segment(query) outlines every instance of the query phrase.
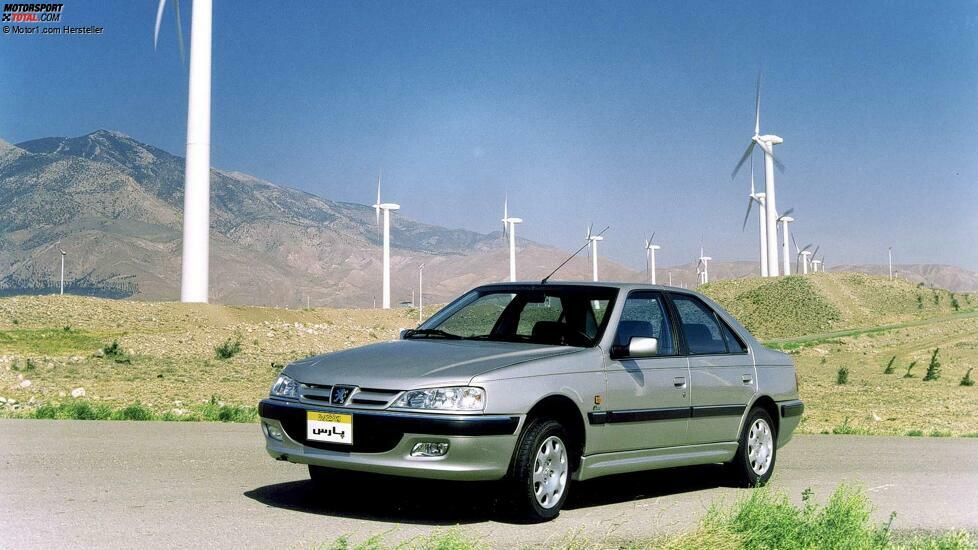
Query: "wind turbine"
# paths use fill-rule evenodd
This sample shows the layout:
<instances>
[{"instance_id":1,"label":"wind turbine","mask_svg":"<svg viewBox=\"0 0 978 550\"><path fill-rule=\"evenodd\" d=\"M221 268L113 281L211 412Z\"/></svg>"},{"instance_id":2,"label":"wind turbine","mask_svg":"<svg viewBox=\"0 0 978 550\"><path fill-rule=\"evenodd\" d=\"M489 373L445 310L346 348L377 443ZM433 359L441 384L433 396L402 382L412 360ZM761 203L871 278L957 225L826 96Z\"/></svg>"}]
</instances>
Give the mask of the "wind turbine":
<instances>
[{"instance_id":1,"label":"wind turbine","mask_svg":"<svg viewBox=\"0 0 978 550\"><path fill-rule=\"evenodd\" d=\"M709 261L713 259L711 257L705 256L704 251L701 244L701 253L698 259L697 270L700 280L700 284L705 284L709 283L708 266Z\"/></svg>"},{"instance_id":2,"label":"wind turbine","mask_svg":"<svg viewBox=\"0 0 978 550\"><path fill-rule=\"evenodd\" d=\"M390 309L390 213L400 209L400 205L393 203L383 203L381 200L381 175L379 175L377 186L377 201L373 206L375 210L378 226L380 223L381 211L383 211L383 284L382 309Z\"/></svg>"},{"instance_id":3,"label":"wind turbine","mask_svg":"<svg viewBox=\"0 0 978 550\"><path fill-rule=\"evenodd\" d=\"M588 226L587 233L587 239L589 242L588 252L592 263L592 277L594 282L598 282L598 242L604 239L600 234L593 234L593 224Z\"/></svg>"},{"instance_id":4,"label":"wind turbine","mask_svg":"<svg viewBox=\"0 0 978 550\"><path fill-rule=\"evenodd\" d=\"M647 261L647 274L650 284L656 284L656 274L655 251L662 248L658 245L653 244L653 240L655 235L654 231L649 238L645 240L645 246Z\"/></svg>"},{"instance_id":5,"label":"wind turbine","mask_svg":"<svg viewBox=\"0 0 978 550\"><path fill-rule=\"evenodd\" d=\"M775 135L760 135L760 87L761 79L759 74L757 79L755 105L755 130L750 143L732 173L732 179L752 154L755 146L759 146L764 151L765 157L765 212L768 276L778 276L779 272L776 252L777 248L777 215L774 170L775 166L784 171L784 165L774 157L773 149L774 145L783 143L783 139Z\"/></svg>"},{"instance_id":6,"label":"wind turbine","mask_svg":"<svg viewBox=\"0 0 978 550\"><path fill-rule=\"evenodd\" d=\"M504 215L502 221L504 230L503 232L504 238L508 236L509 242L509 280L512 282L516 281L516 242L515 235L516 225L523 222L522 218L514 217L510 217L508 213L508 195L504 200Z\"/></svg>"},{"instance_id":7,"label":"wind turbine","mask_svg":"<svg viewBox=\"0 0 978 550\"><path fill-rule=\"evenodd\" d=\"M194 0L192 12L187 122L187 139L185 173L181 292L181 302L208 302L209 270L209 197L211 86L212 0ZM160 0L157 11L154 34L154 50L157 45L161 22L166 0ZM182 28L179 17L179 0L174 3L177 20L177 29L182 58L183 54Z\"/></svg>"},{"instance_id":8,"label":"wind turbine","mask_svg":"<svg viewBox=\"0 0 978 550\"><path fill-rule=\"evenodd\" d=\"M783 263L783 274L787 276L791 274L790 267L790 252L789 229L789 223L796 221L789 215L794 209L790 209L778 218L778 221L782 223L782 241Z\"/></svg>"},{"instance_id":9,"label":"wind turbine","mask_svg":"<svg viewBox=\"0 0 978 550\"><path fill-rule=\"evenodd\" d=\"M803 248L799 248L793 234L791 236L791 240L795 247L796 251L796 271L806 275L808 274L808 256L812 254L808 249L811 248L812 244L808 244ZM799 269L799 262L801 262L801 266Z\"/></svg>"},{"instance_id":10,"label":"wind turbine","mask_svg":"<svg viewBox=\"0 0 978 550\"><path fill-rule=\"evenodd\" d=\"M59 241L60 261L60 295L64 295L64 270L66 251L61 247Z\"/></svg>"},{"instance_id":11,"label":"wind turbine","mask_svg":"<svg viewBox=\"0 0 978 550\"><path fill-rule=\"evenodd\" d=\"M765 193L760 193L756 192L754 177L753 152L751 152L750 159L750 181L751 191L749 197L748 206L742 226L742 231L746 228L746 224L748 220L753 203L758 203L759 225L760 253L760 271L762 277L768 277L767 244L767 230L765 204Z\"/></svg>"}]
</instances>

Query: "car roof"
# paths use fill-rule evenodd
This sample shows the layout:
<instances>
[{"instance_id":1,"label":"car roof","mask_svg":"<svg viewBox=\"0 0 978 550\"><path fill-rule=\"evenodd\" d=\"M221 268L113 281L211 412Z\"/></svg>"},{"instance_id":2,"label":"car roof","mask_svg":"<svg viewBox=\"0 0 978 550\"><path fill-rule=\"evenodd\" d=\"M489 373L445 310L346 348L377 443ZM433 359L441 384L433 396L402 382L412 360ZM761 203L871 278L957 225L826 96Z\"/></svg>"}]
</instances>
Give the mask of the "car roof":
<instances>
[{"instance_id":1,"label":"car roof","mask_svg":"<svg viewBox=\"0 0 978 550\"><path fill-rule=\"evenodd\" d=\"M515 282L508 282L490 283L482 285L476 288L503 288L524 287L528 288L555 287L594 287L611 288L630 291L633 290L654 290L687 293L691 294L702 295L695 291L678 287L665 285L656 285L643 283L625 282L601 281L596 282L590 281L549 281L545 283L538 281L517 281Z\"/></svg>"}]
</instances>

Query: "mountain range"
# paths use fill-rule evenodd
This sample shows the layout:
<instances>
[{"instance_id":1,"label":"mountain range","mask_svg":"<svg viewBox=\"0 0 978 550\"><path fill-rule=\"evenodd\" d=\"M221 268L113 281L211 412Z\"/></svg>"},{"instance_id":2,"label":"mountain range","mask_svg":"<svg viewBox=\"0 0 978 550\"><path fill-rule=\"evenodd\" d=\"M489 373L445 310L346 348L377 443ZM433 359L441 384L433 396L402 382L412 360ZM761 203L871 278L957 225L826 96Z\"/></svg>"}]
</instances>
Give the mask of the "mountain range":
<instances>
[{"instance_id":1,"label":"mountain range","mask_svg":"<svg viewBox=\"0 0 978 550\"><path fill-rule=\"evenodd\" d=\"M52 137L11 144L0 140L0 295L49 293L57 290L60 265L59 245L66 250L66 292L154 300L176 300L179 294L184 159L115 131L99 130L77 138ZM381 286L381 240L372 206L334 201L237 172L211 169L211 300L222 303L260 305L367 307L373 305ZM392 301L410 301L417 286L419 264L424 263L426 303L444 302L476 284L504 280L508 274L508 250L500 232L486 234L431 225L394 214L392 221ZM570 252L524 239L517 240L520 279L541 279L568 256ZM954 290L978 290L978 274L950 266L899 266L900 274ZM752 275L756 262L713 262L709 268L714 279ZM602 258L600 270L603 280L643 281L644 274ZM567 264L554 279L586 280L590 275L589 259L583 254ZM692 285L696 277L694 264L659 269L660 283L673 271L673 284ZM850 270L872 271L880 266L845 266Z\"/></svg>"}]
</instances>

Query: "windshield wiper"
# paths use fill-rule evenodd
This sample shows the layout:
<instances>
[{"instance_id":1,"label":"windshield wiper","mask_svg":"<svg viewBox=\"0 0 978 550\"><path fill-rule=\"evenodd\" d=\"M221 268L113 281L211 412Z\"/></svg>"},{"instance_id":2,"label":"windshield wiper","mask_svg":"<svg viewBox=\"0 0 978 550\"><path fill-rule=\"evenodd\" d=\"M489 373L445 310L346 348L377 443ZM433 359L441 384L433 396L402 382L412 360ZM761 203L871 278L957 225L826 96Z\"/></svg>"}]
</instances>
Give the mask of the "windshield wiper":
<instances>
[{"instance_id":1,"label":"windshield wiper","mask_svg":"<svg viewBox=\"0 0 978 550\"><path fill-rule=\"evenodd\" d=\"M449 333L439 329L410 329L405 332L404 337L406 340L418 336L422 336L439 337L449 339L462 339L461 336Z\"/></svg>"}]
</instances>

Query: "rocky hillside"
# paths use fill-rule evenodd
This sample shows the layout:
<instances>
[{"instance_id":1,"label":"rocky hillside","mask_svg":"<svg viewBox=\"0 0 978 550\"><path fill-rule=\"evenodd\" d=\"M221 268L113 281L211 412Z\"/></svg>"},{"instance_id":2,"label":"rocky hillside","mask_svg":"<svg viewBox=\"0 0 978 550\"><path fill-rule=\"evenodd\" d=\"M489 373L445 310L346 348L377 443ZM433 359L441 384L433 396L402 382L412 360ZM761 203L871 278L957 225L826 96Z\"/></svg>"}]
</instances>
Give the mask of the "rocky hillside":
<instances>
[{"instance_id":1,"label":"rocky hillside","mask_svg":"<svg viewBox=\"0 0 978 550\"><path fill-rule=\"evenodd\" d=\"M101 130L80 137L40 139L13 145L0 141L0 294L50 293L58 286L59 240L68 252L66 268L70 293L169 300L179 297L180 250L183 197L183 159L119 133ZM372 207L332 201L236 172L211 170L211 298L215 302L260 305L306 305L371 306L378 295L381 282L381 242ZM424 224L397 214L392 225L392 297L395 302L409 301L416 286L418 264L426 263L426 300L440 303L476 284L504 279L508 273L506 247L499 233L485 234ZM520 277L540 278L566 257L568 252L520 239ZM613 262L603 262L602 273L611 278L628 280L641 276ZM561 270L561 278L584 278L590 273L584 257ZM364 182L365 195L369 196L371 183Z\"/></svg>"}]
</instances>

